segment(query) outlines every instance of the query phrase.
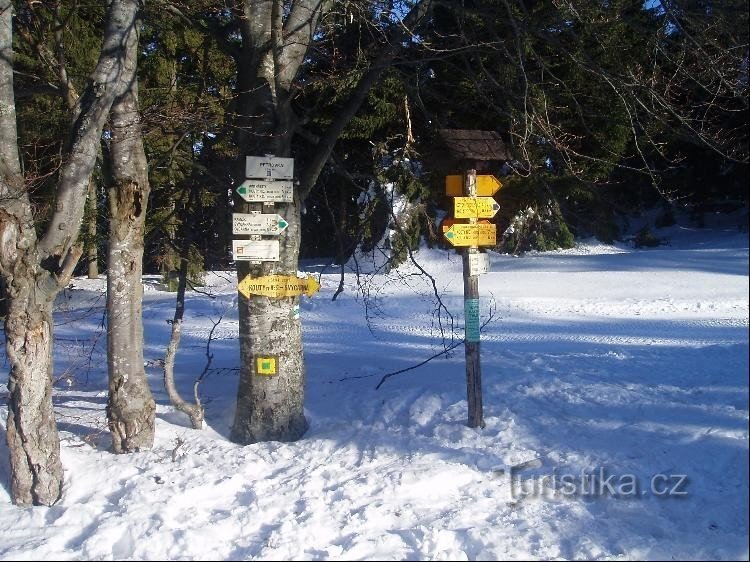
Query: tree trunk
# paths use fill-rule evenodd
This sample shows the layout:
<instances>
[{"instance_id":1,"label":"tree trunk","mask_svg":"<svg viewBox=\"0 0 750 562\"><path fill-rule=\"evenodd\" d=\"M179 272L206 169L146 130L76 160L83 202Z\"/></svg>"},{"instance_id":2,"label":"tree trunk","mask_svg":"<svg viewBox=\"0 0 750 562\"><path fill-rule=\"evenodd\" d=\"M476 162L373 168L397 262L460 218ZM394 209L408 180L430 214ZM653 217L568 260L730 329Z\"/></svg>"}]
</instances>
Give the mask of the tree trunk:
<instances>
[{"instance_id":1,"label":"tree trunk","mask_svg":"<svg viewBox=\"0 0 750 562\"><path fill-rule=\"evenodd\" d=\"M47 276L40 266L36 246L37 242L30 203L24 187L18 151L12 64L12 8L10 0L0 0L0 242L0 274L2 281L5 312L5 330L6 350L9 362L7 440L10 456L11 497L17 505L51 505L60 498L63 479L59 442L52 404L51 352L52 340L51 302L56 292L56 286L45 283Z\"/></svg>"},{"instance_id":2,"label":"tree trunk","mask_svg":"<svg viewBox=\"0 0 750 562\"><path fill-rule=\"evenodd\" d=\"M98 214L97 203L97 194L96 183L92 177L89 186L87 200L86 218L87 222L86 226L87 232L87 247L86 251L88 264L87 265L89 279L94 279L98 278L98 253L97 248L98 244L97 229L97 218Z\"/></svg>"},{"instance_id":3,"label":"tree trunk","mask_svg":"<svg viewBox=\"0 0 750 562\"><path fill-rule=\"evenodd\" d=\"M272 154L279 157L291 157L291 143L299 122L290 102L293 84L310 47L321 15L332 7L332 3L315 0L269 0L262 2L244 0L244 17L240 23L242 45L236 57L237 73L237 144L241 156L238 168L244 177L244 156ZM271 440L291 441L300 438L308 427L304 414L304 367L298 297L273 298L239 295L240 378L237 405L231 440L242 443ZM399 31L398 40L388 45L360 81L339 114L319 142L314 155L302 171L298 166L295 174L301 181L297 183L293 204L277 204L274 211L284 217L289 226L280 236L280 261L255 266L244 262L238 263L238 280L272 274L296 275L300 244L300 207L315 183L344 127L354 115L373 85L393 59L402 42L403 33ZM266 355L278 355L278 374L273 376L258 375L255 360ZM419 1L405 18L410 21L425 14L426 6ZM264 211L260 203L242 203L236 206L239 212Z\"/></svg>"},{"instance_id":4,"label":"tree trunk","mask_svg":"<svg viewBox=\"0 0 750 562\"><path fill-rule=\"evenodd\" d=\"M107 280L108 357L109 391L107 410L108 425L113 438L113 448L116 453L132 452L151 447L154 439L155 405L144 371L143 353L142 300L143 217L145 202L143 187L137 182L122 178L110 190L110 229Z\"/></svg>"},{"instance_id":5,"label":"tree trunk","mask_svg":"<svg viewBox=\"0 0 750 562\"><path fill-rule=\"evenodd\" d=\"M270 298L252 295L248 298L239 295L240 378L236 411L230 439L243 444L269 440L292 441L300 438L309 427L304 416L304 368L300 320L298 311L299 297ZM270 154L289 158L294 128L294 115L289 102L289 88L302 62L319 17L321 4L310 0L297 0L291 4L286 24L282 24L283 2L275 1L262 3L244 2L245 19L241 26L243 42L241 53L237 61L239 99L238 144L242 155L238 167L244 176L244 156ZM238 262L238 280L272 274L296 275L300 242L300 199L296 194L293 204L276 204L274 211L284 217L289 227L279 235L280 261L252 265L247 262ZM256 365L257 357L277 355L277 375L258 375ZM241 212L263 211L261 203L242 203L237 210Z\"/></svg>"},{"instance_id":6,"label":"tree trunk","mask_svg":"<svg viewBox=\"0 0 750 562\"><path fill-rule=\"evenodd\" d=\"M155 403L145 374L143 356L142 297L142 268L146 209L149 193L148 175L138 110L137 79L133 77L129 91L116 100L111 109L112 129L111 154L114 183L109 190L110 213L107 289L109 397L107 415L115 453L135 452L153 445L155 421ZM126 56L136 58L136 48Z\"/></svg>"},{"instance_id":7,"label":"tree trunk","mask_svg":"<svg viewBox=\"0 0 750 562\"><path fill-rule=\"evenodd\" d=\"M7 286L8 308L5 324L6 350L10 362L7 431L7 441L11 459L11 491L14 502L19 505L52 505L60 497L63 479L59 442L52 404L52 328L51 305L56 291L48 292L37 286L37 279L43 278L46 273L39 268L34 249L36 238L32 223L19 220L18 215L30 220L30 208L18 201L16 208L19 212L17 216L8 215L5 209L0 210L0 237L5 245L1 269ZM8 250L20 259L7 260Z\"/></svg>"},{"instance_id":8,"label":"tree trunk","mask_svg":"<svg viewBox=\"0 0 750 562\"><path fill-rule=\"evenodd\" d=\"M181 330L185 307L185 295L188 273L189 255L192 242L192 236L191 223L194 215L193 206L198 198L197 187L194 183L182 217L182 247L180 253L180 262L175 313L173 319L170 339L164 359L163 376L166 391L172 405L178 410L186 414L189 418L193 429L202 429L205 413L198 394L198 386L201 379L196 380L193 386L195 403L191 404L182 398L177 388L174 377L174 364L181 337Z\"/></svg>"},{"instance_id":9,"label":"tree trunk","mask_svg":"<svg viewBox=\"0 0 750 562\"><path fill-rule=\"evenodd\" d=\"M109 5L102 49L90 82L81 98L70 127L63 166L60 170L53 213L42 238L37 239L32 211L20 167L13 86L12 19L12 1L0 0L0 268L8 311L5 324L6 349L10 366L7 436L10 453L11 493L13 502L20 505L50 505L58 500L61 492L63 475L52 403L52 329L51 306L58 291L67 284L82 251L76 243L83 216L86 190L96 156L96 149L106 117L115 98L123 89L122 48L132 40L133 23L140 4L137 0L112 0Z\"/></svg>"},{"instance_id":10,"label":"tree trunk","mask_svg":"<svg viewBox=\"0 0 750 562\"><path fill-rule=\"evenodd\" d=\"M242 444L273 440L280 441L291 441L299 439L309 427L304 415L304 370L301 327L299 316L299 297L271 298L252 295L248 298L239 295L240 362L241 368L236 412L231 434L231 440ZM296 275L300 236L300 222L299 203L278 206L276 210L290 225L280 236L280 262L265 262L259 266L251 266L244 262L238 264L238 279L242 280L248 275L255 277L276 273ZM259 375L256 371L256 358L276 354L278 375L273 376Z\"/></svg>"}]
</instances>

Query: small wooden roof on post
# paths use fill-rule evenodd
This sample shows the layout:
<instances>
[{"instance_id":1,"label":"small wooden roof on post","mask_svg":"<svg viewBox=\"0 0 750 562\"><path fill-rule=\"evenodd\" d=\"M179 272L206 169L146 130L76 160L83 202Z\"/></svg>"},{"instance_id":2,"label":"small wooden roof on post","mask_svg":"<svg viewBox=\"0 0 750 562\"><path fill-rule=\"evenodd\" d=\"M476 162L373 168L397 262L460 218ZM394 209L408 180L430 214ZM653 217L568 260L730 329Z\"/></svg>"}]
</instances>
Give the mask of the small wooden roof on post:
<instances>
[{"instance_id":1,"label":"small wooden roof on post","mask_svg":"<svg viewBox=\"0 0 750 562\"><path fill-rule=\"evenodd\" d=\"M493 131L470 130L460 129L439 129L438 133L440 141L450 160L465 167L479 167L479 162L504 162L510 159L507 149L499 134Z\"/></svg>"}]
</instances>

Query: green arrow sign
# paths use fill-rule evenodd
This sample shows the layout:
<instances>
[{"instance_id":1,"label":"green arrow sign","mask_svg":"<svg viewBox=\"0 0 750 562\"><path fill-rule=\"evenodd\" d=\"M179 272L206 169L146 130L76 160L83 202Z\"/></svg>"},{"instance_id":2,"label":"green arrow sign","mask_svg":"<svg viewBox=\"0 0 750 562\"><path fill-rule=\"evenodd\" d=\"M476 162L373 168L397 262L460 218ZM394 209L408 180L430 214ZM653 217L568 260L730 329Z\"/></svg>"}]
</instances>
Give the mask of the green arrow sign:
<instances>
[{"instance_id":1,"label":"green arrow sign","mask_svg":"<svg viewBox=\"0 0 750 562\"><path fill-rule=\"evenodd\" d=\"M288 227L288 223L284 218L277 214L253 214L233 213L233 234L244 235L276 235L280 233Z\"/></svg>"}]
</instances>

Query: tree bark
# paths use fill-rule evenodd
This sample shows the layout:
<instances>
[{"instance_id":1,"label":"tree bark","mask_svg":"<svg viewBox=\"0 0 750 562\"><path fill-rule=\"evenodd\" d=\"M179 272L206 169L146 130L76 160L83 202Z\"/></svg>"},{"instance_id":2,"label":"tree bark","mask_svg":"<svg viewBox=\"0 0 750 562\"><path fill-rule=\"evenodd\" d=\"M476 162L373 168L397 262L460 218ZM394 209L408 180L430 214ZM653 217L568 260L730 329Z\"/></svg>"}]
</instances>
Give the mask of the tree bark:
<instances>
[{"instance_id":1,"label":"tree bark","mask_svg":"<svg viewBox=\"0 0 750 562\"><path fill-rule=\"evenodd\" d=\"M52 403L52 303L58 291L67 284L82 251L76 243L85 205L85 194L95 161L98 141L113 100L123 91L121 59L124 45L130 40L136 12L141 3L135 0L112 0L109 6L102 50L90 83L80 100L70 128L70 137L57 187L55 209L43 238L37 240L32 211L20 166L13 85L12 48L12 1L0 0L0 268L8 310L5 324L6 350L10 366L7 435L10 457L11 500L18 505L51 505L59 499L62 487L63 475Z\"/></svg>"},{"instance_id":2,"label":"tree bark","mask_svg":"<svg viewBox=\"0 0 750 562\"><path fill-rule=\"evenodd\" d=\"M114 183L109 189L110 210L107 288L108 351L109 396L106 410L115 453L135 452L153 446L155 421L155 403L144 371L143 352L142 298L143 293L142 270L146 210L149 194L148 171L140 124L137 77L135 73L138 43L137 39L129 43L124 62L129 79L129 88L123 95L116 99L111 109L112 135L110 150Z\"/></svg>"}]
</instances>

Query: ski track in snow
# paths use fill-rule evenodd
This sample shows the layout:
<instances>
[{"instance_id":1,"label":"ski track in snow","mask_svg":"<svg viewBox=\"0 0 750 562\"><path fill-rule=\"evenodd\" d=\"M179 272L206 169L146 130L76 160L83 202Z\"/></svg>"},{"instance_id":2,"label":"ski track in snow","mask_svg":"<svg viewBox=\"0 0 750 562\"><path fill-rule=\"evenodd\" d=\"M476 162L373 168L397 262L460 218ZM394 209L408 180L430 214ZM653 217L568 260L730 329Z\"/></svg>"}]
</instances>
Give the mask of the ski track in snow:
<instances>
[{"instance_id":1,"label":"ski track in snow","mask_svg":"<svg viewBox=\"0 0 750 562\"><path fill-rule=\"evenodd\" d=\"M212 371L201 387L209 427L197 432L165 400L159 363L168 339L175 295L160 291L156 277L144 278L145 360L157 403L157 435L154 449L133 455L112 456L106 426L106 340L102 330L104 280L77 279L57 300L54 398L67 477L63 499L53 507L18 509L9 503L5 438L0 439L0 559L11 559L748 559L748 237L722 231L674 230L671 247L640 250L583 240L576 249L514 257L491 254L492 272L480 278L482 320L493 317L483 328L481 353L486 427L480 431L467 428L462 345L424 366L387 379L380 390L373 389L384 374L413 365L443 349L430 282L406 266L370 282L368 309L357 295L356 276L347 274L344 293L331 303L339 275L323 273L323 289L314 299L301 301L307 375L306 412L312 428L296 443L264 443L240 447L227 440L237 387L238 330L234 273L209 274L206 285L215 300L190 291L175 374L185 396L205 365L207 337L214 325ZM452 252L422 249L417 258L433 276L453 319L454 337L463 337L460 259ZM615 476L633 475L639 485L634 495L565 495L550 480L551 474L591 474L602 469ZM687 474L686 497L658 497L650 487L652 476ZM442 317L443 333L450 344L450 320ZM518 492L537 486L539 498ZM510 466L526 465L509 478Z\"/></svg>"}]
</instances>

